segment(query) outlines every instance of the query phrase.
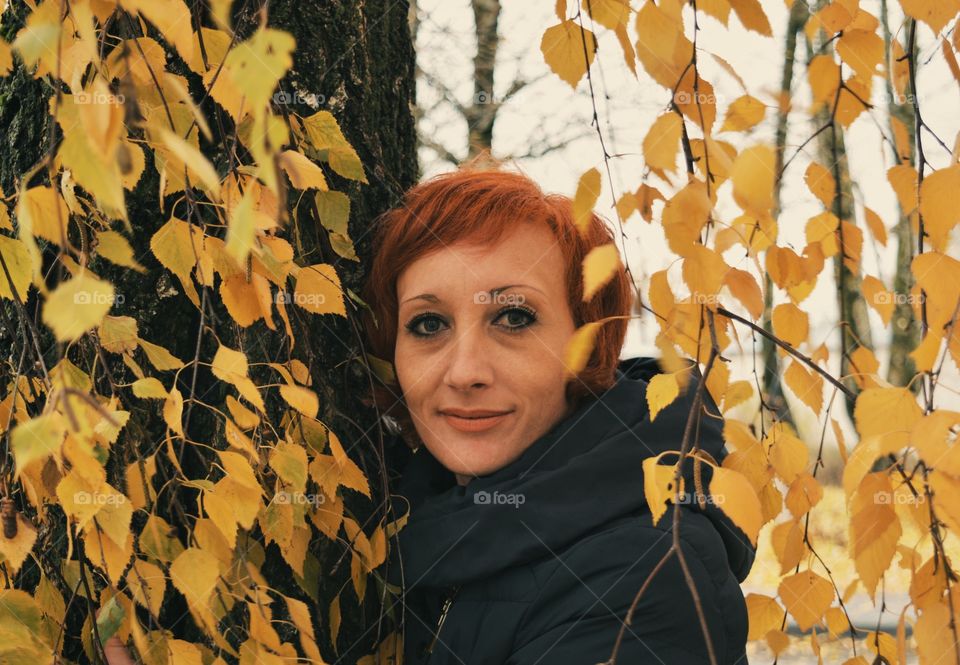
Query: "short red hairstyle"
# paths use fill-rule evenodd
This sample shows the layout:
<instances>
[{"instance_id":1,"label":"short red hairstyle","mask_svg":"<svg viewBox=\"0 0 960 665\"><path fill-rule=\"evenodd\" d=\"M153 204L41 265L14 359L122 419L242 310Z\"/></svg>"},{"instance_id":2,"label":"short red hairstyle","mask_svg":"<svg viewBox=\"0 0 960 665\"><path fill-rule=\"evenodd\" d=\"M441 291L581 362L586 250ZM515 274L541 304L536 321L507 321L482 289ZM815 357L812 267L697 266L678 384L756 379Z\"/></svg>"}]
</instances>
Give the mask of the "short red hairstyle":
<instances>
[{"instance_id":1,"label":"short red hairstyle","mask_svg":"<svg viewBox=\"0 0 960 665\"><path fill-rule=\"evenodd\" d=\"M582 261L592 248L614 241L612 229L596 214L591 214L583 233L575 225L571 198L557 194L545 194L535 182L521 173L504 171L483 161L482 165L468 164L420 183L407 191L400 205L383 213L375 222L372 263L362 292L375 320L366 312L364 324L370 354L393 365L398 325L397 279L410 263L434 251L461 241L495 244L505 232L520 222L546 223L556 238L564 260L569 305L576 327L611 316L625 317L604 323L597 333L595 347L584 370L566 383L567 402L573 405L612 386L633 303L631 281L623 267L587 302L583 301ZM419 445L398 385L378 384L372 398L382 413L396 418L409 445Z\"/></svg>"}]
</instances>

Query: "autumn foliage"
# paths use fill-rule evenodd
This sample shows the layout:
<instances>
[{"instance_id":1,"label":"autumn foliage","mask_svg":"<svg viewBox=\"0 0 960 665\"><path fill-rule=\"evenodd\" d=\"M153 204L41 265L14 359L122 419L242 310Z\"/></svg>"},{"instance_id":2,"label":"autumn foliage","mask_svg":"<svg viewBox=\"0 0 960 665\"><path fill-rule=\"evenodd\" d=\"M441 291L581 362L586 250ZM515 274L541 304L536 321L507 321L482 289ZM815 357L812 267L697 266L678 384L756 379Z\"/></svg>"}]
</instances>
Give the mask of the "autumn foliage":
<instances>
[{"instance_id":1,"label":"autumn foliage","mask_svg":"<svg viewBox=\"0 0 960 665\"><path fill-rule=\"evenodd\" d=\"M281 107L274 96L298 46L290 34L261 24L243 39L231 24L230 2L209 2L211 26L199 28L184 0L46 0L29 6L12 43L0 41L0 75L23 71L46 84L50 150L0 203L0 298L23 338L22 353L5 362L0 387L0 522L0 662L97 661L107 638L118 635L148 664L322 661L320 642L337 645L343 593L362 603L370 579L390 595L377 573L403 520L360 523L344 503L375 492L336 431L319 419L323 403L310 368L296 355L295 321L309 316L358 320L362 301L342 284L337 267L303 252L294 239L295 211L308 204L333 252L346 261L359 260L347 227L351 197L330 187L331 176L364 185L369 173L328 109L299 114ZM723 435L731 452L721 467L699 453L695 436L687 434L679 463L644 463L644 490L656 517L676 508L682 464L715 466L699 497L729 497L719 505L753 542L768 523L781 577L778 588L749 596L750 636L779 653L788 646L787 617L810 636L813 651L827 635L849 641L849 663L868 663L864 648L897 663L914 647L923 663L959 663L957 576L947 547L960 533L960 454L954 439L960 413L939 408L934 392L945 359L960 365L960 262L948 253L960 213L960 146L950 149L924 125L916 85L919 25L960 81L959 0L901 0L909 40L887 42L878 18L855 0L820 3L804 20L802 33L818 50L805 66L809 116L824 121L810 138L837 142L845 130L872 117L871 90L886 79L899 96L912 96L913 129L892 122L888 180L916 243L909 257L913 314L922 334L911 354L917 373L903 386L881 378L874 349L843 342L844 365L810 340L810 295L818 280L846 270L858 283L858 297L888 324L894 311L892 286L860 269L864 244L889 242L883 220L865 206L862 226L846 211L844 177L835 161L795 159L802 151L754 140L753 132L773 107L790 108L790 97L769 104L728 66L744 93L721 108L698 66L698 18L708 15L769 37L773 31L759 0L561 0L540 44L547 66L572 87L591 79L602 30L614 33L627 67L673 94L640 145L647 168L610 206L618 223L657 224L680 268L678 279L657 271L638 292L643 315L655 317L663 367L647 390L652 417L677 397L694 358L706 377L705 388L727 416ZM733 417L763 389L754 375L739 376L723 356L747 334L761 335L775 345L783 383L838 439L855 578L837 579L819 554L810 527L824 492L821 461L789 422L772 418L762 399L750 418ZM142 335L137 317L116 311L125 295L108 275L142 275L148 260L165 271L169 293L196 308L213 350L179 358L162 338ZM844 603L857 591L882 599L884 575L895 565L910 570L910 600L896 634L852 632ZM800 177L823 210L808 220L802 249L786 246L778 230L780 181ZM323 540L345 546L351 582L328 603L315 594L323 576L310 549ZM611 279L622 259L615 243L595 248L583 261L586 300ZM574 196L575 217L585 221L596 206L613 157L604 150L604 161L583 173ZM285 339L280 360L257 360L228 333L257 325ZM581 326L566 353L573 374L588 360L603 319ZM127 209L133 192L148 196L167 221L148 236ZM156 411L164 432L157 445L144 449L135 414ZM280 554L295 590L283 593L267 580L268 552ZM223 389L209 401L189 390L200 367ZM848 403L858 437L846 442L832 411ZM188 424L202 412L215 424L216 436L196 441ZM719 196L731 196L740 213L728 219L716 211ZM190 627L164 610L173 599L185 606ZM379 656L398 650L396 635L384 630ZM48 368L41 348L51 338L58 361ZM370 371L388 381L390 368L368 357ZM157 178L157 191L137 190L148 172ZM185 454L206 464L201 474L183 463ZM222 321L205 319L214 305L227 313ZM53 556L50 546L65 540L65 557ZM210 158L229 138L236 150ZM215 103L218 123L201 108ZM941 143L935 158L922 148Z\"/></svg>"}]
</instances>

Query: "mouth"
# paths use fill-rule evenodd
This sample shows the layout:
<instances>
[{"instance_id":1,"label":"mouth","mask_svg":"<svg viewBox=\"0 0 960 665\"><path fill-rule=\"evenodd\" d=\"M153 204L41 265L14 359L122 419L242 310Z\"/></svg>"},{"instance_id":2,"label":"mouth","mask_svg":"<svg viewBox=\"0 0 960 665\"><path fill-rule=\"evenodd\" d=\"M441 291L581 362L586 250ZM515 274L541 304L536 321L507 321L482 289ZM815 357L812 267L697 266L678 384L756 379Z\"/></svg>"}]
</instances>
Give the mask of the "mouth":
<instances>
[{"instance_id":1,"label":"mouth","mask_svg":"<svg viewBox=\"0 0 960 665\"><path fill-rule=\"evenodd\" d=\"M479 432L489 430L503 422L513 411L471 410L450 409L439 411L441 415L451 427L462 432Z\"/></svg>"}]
</instances>

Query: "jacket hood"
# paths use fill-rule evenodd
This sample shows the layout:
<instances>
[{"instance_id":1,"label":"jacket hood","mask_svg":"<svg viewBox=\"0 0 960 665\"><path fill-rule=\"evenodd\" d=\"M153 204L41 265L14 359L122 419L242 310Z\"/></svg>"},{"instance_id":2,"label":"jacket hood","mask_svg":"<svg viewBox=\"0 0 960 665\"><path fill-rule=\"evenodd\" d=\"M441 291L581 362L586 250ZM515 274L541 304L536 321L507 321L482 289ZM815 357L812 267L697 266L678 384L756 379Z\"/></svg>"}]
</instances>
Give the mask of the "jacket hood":
<instances>
[{"instance_id":1,"label":"jacket hood","mask_svg":"<svg viewBox=\"0 0 960 665\"><path fill-rule=\"evenodd\" d=\"M655 358L639 357L619 361L616 384L600 395L590 399L528 447L516 460L492 473L474 478L467 486L457 485L454 474L445 468L421 445L403 470L394 504L398 516L410 511L407 523L398 534L398 547L391 548L402 557L402 577L409 590L418 587L447 587L485 578L500 571L542 558L546 549L557 552L610 521L649 511L644 494L642 460L668 450L679 450L700 377L697 367L684 393L650 421L645 392L650 379L661 371ZM703 510L694 504L690 509L706 514L723 539L731 569L740 582L747 577L755 553L745 535L714 505L709 502ZM706 390L703 403L712 416L705 414L699 420L699 446L720 464L725 456L720 412ZM394 558L389 567L390 582L401 584L401 567Z\"/></svg>"}]
</instances>

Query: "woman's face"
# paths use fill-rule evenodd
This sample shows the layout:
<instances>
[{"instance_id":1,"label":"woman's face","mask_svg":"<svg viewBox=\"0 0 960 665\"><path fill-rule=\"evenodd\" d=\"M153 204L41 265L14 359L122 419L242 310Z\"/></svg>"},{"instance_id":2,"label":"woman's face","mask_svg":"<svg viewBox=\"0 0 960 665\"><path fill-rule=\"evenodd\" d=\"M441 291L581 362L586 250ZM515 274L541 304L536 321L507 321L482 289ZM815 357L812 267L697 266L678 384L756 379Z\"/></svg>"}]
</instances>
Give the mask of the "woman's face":
<instances>
[{"instance_id":1,"label":"woman's face","mask_svg":"<svg viewBox=\"0 0 960 665\"><path fill-rule=\"evenodd\" d=\"M528 446L568 414L564 385L563 349L576 329L567 296L563 256L550 229L544 224L520 223L495 245L457 244L433 252L411 263L398 278L399 319L395 355L397 378L417 431L427 449L465 485L471 476L489 474L516 459Z\"/></svg>"}]
</instances>

